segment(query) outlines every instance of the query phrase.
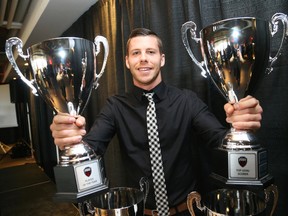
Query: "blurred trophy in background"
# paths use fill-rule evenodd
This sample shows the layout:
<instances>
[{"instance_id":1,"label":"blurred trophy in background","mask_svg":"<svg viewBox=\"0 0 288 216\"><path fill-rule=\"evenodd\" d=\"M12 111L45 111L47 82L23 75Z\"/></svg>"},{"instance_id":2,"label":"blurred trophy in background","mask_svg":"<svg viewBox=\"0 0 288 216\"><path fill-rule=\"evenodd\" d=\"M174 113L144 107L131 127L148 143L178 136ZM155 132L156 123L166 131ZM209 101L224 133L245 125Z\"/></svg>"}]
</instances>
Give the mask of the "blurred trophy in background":
<instances>
[{"instance_id":1,"label":"blurred trophy in background","mask_svg":"<svg viewBox=\"0 0 288 216\"><path fill-rule=\"evenodd\" d=\"M109 49L107 40L102 36L96 36L94 43L86 39L71 37L61 37L46 40L32 46L27 49L27 55L24 55L22 50L23 42L18 38L12 37L6 41L6 54L13 67L19 76L32 90L35 95L39 94L52 109L58 113L66 113L72 115L81 115L87 104L93 88L97 88L98 82L104 71L107 61ZM67 146L61 151L57 149L58 163L54 170L57 191L54 200L63 201L79 202L91 194L108 189L108 181L105 172L102 158L93 151L86 142L82 141L80 143L72 146ZM23 75L15 61L12 49L14 45L20 57L28 60L30 68L33 74L33 79L29 80ZM104 50L102 67L98 75L96 69L96 58L100 51L101 43L103 44Z\"/></svg>"},{"instance_id":2,"label":"blurred trophy in background","mask_svg":"<svg viewBox=\"0 0 288 216\"><path fill-rule=\"evenodd\" d=\"M182 34L182 39L186 49L193 61L201 70L201 74L205 77L209 76L212 82L228 102L232 103L236 103L246 95L253 93L258 83L263 76L270 73L273 69L272 66L279 56L284 39L288 34L287 26L288 22L287 15L280 13L275 13L270 22L251 17L239 17L219 21L204 28L200 31L200 38L196 37L196 24L191 21L184 23L181 30ZM267 150L261 146L252 131L237 131L232 127L223 140L222 145L213 152L212 171L212 178L225 185L253 185L264 186L270 184L273 179L268 173ZM274 57L270 57L270 47L271 37L278 32L278 22L283 23L283 33L282 40L277 53ZM198 62L193 53L190 44L194 41L199 42L203 59L203 62Z\"/></svg>"}]
</instances>

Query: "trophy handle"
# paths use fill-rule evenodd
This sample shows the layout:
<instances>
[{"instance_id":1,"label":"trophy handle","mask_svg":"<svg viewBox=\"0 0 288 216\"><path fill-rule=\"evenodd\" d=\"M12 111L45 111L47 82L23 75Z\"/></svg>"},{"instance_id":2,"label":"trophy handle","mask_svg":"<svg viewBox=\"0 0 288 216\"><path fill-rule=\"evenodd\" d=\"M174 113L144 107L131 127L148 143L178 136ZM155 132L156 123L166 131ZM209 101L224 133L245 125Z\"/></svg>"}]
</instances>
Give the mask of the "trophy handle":
<instances>
[{"instance_id":1,"label":"trophy handle","mask_svg":"<svg viewBox=\"0 0 288 216\"><path fill-rule=\"evenodd\" d=\"M270 198L271 191L272 192L274 197L273 198L274 201L273 202L272 210L271 211L270 216L272 216L275 210L278 200L278 190L277 186L272 184L273 185L268 186L264 191L265 195L265 200L266 204L267 204Z\"/></svg>"},{"instance_id":2,"label":"trophy handle","mask_svg":"<svg viewBox=\"0 0 288 216\"><path fill-rule=\"evenodd\" d=\"M195 215L193 208L193 203L196 202L196 205L199 210L204 211L205 209L205 207L201 207L201 202L200 204L201 199L201 195L197 192L196 191L192 191L189 195L188 193L187 202L187 206L189 211L192 216L196 216Z\"/></svg>"},{"instance_id":3,"label":"trophy handle","mask_svg":"<svg viewBox=\"0 0 288 216\"><path fill-rule=\"evenodd\" d=\"M5 46L6 54L6 55L12 66L21 79L22 80L32 89L32 93L38 97L37 90L33 84L34 82L34 80L29 81L23 74L20 70L18 66L15 61L12 49L13 46L16 46L17 53L25 60L30 57L28 56L30 55L25 55L24 56L22 48L23 46L22 40L16 37L12 37L8 39L7 38Z\"/></svg>"},{"instance_id":4,"label":"trophy handle","mask_svg":"<svg viewBox=\"0 0 288 216\"><path fill-rule=\"evenodd\" d=\"M80 216L85 216L86 214L85 215L85 211L84 207L87 201L82 202L84 203L78 203L78 211ZM88 204L87 205L88 207Z\"/></svg>"},{"instance_id":5,"label":"trophy handle","mask_svg":"<svg viewBox=\"0 0 288 216\"><path fill-rule=\"evenodd\" d=\"M188 53L193 61L201 70L201 75L206 78L207 78L206 71L203 66L204 65L204 61L203 61L200 63L195 57L191 49L190 45L188 41L187 35L187 31L190 30L192 40L193 39L197 44L200 40L201 42L201 39L196 37L196 32L197 26L193 21L189 21L185 23L184 23L181 28L182 40L185 47Z\"/></svg>"},{"instance_id":6,"label":"trophy handle","mask_svg":"<svg viewBox=\"0 0 288 216\"><path fill-rule=\"evenodd\" d=\"M272 66L281 54L280 50L281 52L282 47L285 37L288 37L288 18L286 14L280 13L276 13L272 16L271 21L271 23L269 23L270 32L272 37L278 32L278 22L281 21L283 25L283 33L281 41L280 46L275 56L273 57L270 56L269 59L270 66L267 69L269 75L273 70Z\"/></svg>"},{"instance_id":7,"label":"trophy handle","mask_svg":"<svg viewBox=\"0 0 288 216\"><path fill-rule=\"evenodd\" d=\"M144 205L146 202L149 191L149 182L147 178L146 177L142 177L139 182L140 186L140 190L144 193Z\"/></svg>"},{"instance_id":8,"label":"trophy handle","mask_svg":"<svg viewBox=\"0 0 288 216\"><path fill-rule=\"evenodd\" d=\"M85 200L83 204L86 206L88 212L92 215L96 214L95 213L95 209L92 204L91 201L92 200ZM85 215L80 215L83 216Z\"/></svg>"},{"instance_id":9,"label":"trophy handle","mask_svg":"<svg viewBox=\"0 0 288 216\"><path fill-rule=\"evenodd\" d=\"M109 53L109 47L108 42L106 38L102 36L96 36L94 40L94 42L96 46L96 56L100 53L101 49L100 48L100 43L102 43L104 48L104 57L102 67L99 73L100 74L96 74L96 78L93 85L94 85L95 89L99 86L98 81L104 72L105 67L106 67L108 55Z\"/></svg>"}]
</instances>

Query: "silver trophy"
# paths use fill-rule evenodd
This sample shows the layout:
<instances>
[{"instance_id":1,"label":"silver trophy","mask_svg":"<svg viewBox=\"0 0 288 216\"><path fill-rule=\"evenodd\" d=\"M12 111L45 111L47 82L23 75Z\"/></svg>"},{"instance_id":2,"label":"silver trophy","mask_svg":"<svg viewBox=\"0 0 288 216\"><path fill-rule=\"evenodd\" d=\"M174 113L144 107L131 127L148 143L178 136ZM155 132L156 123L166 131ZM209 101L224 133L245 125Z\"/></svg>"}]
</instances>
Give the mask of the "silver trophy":
<instances>
[{"instance_id":1,"label":"silver trophy","mask_svg":"<svg viewBox=\"0 0 288 216\"><path fill-rule=\"evenodd\" d=\"M200 32L200 38L196 37L196 24L191 21L184 23L181 30L183 43L186 49L193 61L201 70L201 74L205 77L209 76L212 82L228 102L232 103L236 103L246 95L253 93L259 81L265 74L269 74L273 69L273 64L279 57L283 42L288 33L287 27L288 23L287 15L280 13L275 13L269 22L252 17L240 17L223 20L214 23L204 28ZM221 147L216 150L213 154L215 160L212 164L212 176L221 182L226 184L262 185L271 181L272 177L268 173L267 150L260 145L252 131L237 131L232 127L230 131L223 140ZM279 22L283 23L283 33L282 40L277 53L274 57L270 57L270 48L271 38L278 32ZM204 61L199 62L193 54L191 46L193 42L200 43L200 50Z\"/></svg>"},{"instance_id":2,"label":"silver trophy","mask_svg":"<svg viewBox=\"0 0 288 216\"><path fill-rule=\"evenodd\" d=\"M212 216L224 216L228 215L232 216L246 216L267 215L272 216L275 210L278 200L278 191L276 186L271 185L264 190L264 198L253 192L248 190L238 189L220 189L212 191L207 194L202 198L198 192L194 191L188 194L187 199L187 206L191 215L196 216L193 208L195 202L197 208L205 214L203 215ZM270 196L273 192L273 203L271 204L270 200ZM271 210L267 209L271 206ZM202 201L203 205L200 205Z\"/></svg>"},{"instance_id":3,"label":"silver trophy","mask_svg":"<svg viewBox=\"0 0 288 216\"><path fill-rule=\"evenodd\" d=\"M143 216L144 214L145 205L147 197L149 190L149 183L147 178L143 177L139 180L140 189L123 187L110 188L106 193L99 194L88 200L84 202L88 211L91 215L100 216Z\"/></svg>"},{"instance_id":4,"label":"silver trophy","mask_svg":"<svg viewBox=\"0 0 288 216\"><path fill-rule=\"evenodd\" d=\"M105 37L101 36L96 36L94 43L85 39L73 37L62 37L50 39L34 45L27 49L27 55L24 54L22 48L23 44L19 38L13 37L6 41L6 54L13 67L19 76L32 90L35 95L39 94L54 111L58 113L67 113L71 115L81 115L87 104L93 88L97 88L99 80L103 73L106 65L109 49L108 43ZM108 181L106 177L102 158L93 151L86 142L82 141L80 143L72 146L67 146L61 151L57 151L58 165L54 167L54 171L57 190L55 199L61 201L79 202L83 198L89 195L108 188ZM12 46L16 47L17 54L24 59L28 61L33 75L33 79L29 80L23 75L16 63L13 54ZM98 75L96 69L96 58L100 51L101 43L103 44L104 50L102 67Z\"/></svg>"}]
</instances>

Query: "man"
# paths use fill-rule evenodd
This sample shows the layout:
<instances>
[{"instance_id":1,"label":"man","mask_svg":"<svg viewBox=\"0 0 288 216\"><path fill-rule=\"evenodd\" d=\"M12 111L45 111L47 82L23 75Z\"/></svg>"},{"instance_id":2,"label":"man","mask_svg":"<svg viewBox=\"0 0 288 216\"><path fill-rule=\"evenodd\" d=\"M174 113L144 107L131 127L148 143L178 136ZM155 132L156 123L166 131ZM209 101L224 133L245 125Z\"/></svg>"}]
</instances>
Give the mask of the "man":
<instances>
[{"instance_id":1,"label":"man","mask_svg":"<svg viewBox=\"0 0 288 216\"><path fill-rule=\"evenodd\" d=\"M150 185L145 214L151 214L151 210L156 209L152 179L146 120L146 109L149 101L142 93L154 92L153 96L156 106L159 136L166 183L170 210L170 215L180 211L179 215L189 215L186 208L176 208L185 204L188 193L197 189L198 179L192 154L198 143L193 143L193 134L197 134L204 142L206 147L211 148L220 145L222 139L227 131L208 110L207 106L190 90L183 90L167 85L162 81L161 70L165 63L161 39L153 32L147 29L140 28L134 30L130 35L127 45L126 66L132 73L134 87L133 91L122 95L113 96L108 99L106 104L98 116L90 132L86 134L84 118L65 115L56 115L50 127L56 144L62 149L66 146L78 143L83 139L99 154L103 155L113 135L118 134L120 147L124 155L129 177L132 186L138 186L139 179L144 176L149 178ZM260 128L262 108L257 100L250 95L233 105L227 103L224 107L227 116L226 121L232 124L235 129L240 130L248 129L253 130Z\"/></svg>"}]
</instances>

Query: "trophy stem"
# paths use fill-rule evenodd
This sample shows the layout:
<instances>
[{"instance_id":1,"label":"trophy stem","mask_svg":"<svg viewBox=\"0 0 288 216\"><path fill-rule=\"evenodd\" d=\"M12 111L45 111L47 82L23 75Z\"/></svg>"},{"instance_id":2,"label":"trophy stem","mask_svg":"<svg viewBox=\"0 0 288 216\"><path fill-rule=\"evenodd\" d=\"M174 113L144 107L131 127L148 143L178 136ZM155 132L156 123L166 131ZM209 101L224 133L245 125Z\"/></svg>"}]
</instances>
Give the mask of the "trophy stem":
<instances>
[{"instance_id":1,"label":"trophy stem","mask_svg":"<svg viewBox=\"0 0 288 216\"><path fill-rule=\"evenodd\" d=\"M64 150L60 152L60 158L59 165L66 166L80 163L86 161L92 160L96 158L97 156L93 150L92 150L88 144L83 141L81 143L71 146L66 146Z\"/></svg>"},{"instance_id":2,"label":"trophy stem","mask_svg":"<svg viewBox=\"0 0 288 216\"><path fill-rule=\"evenodd\" d=\"M226 149L240 149L242 150L247 149L247 150L251 149L256 149L261 147L260 144L257 139L253 132L249 131L239 131L232 127L231 128L228 132L223 140L222 145L223 148Z\"/></svg>"}]
</instances>

